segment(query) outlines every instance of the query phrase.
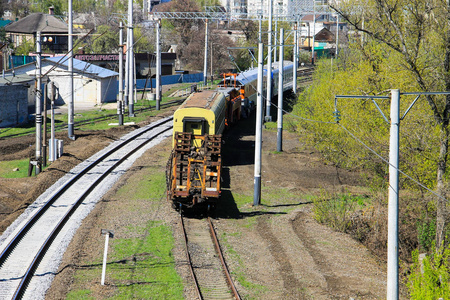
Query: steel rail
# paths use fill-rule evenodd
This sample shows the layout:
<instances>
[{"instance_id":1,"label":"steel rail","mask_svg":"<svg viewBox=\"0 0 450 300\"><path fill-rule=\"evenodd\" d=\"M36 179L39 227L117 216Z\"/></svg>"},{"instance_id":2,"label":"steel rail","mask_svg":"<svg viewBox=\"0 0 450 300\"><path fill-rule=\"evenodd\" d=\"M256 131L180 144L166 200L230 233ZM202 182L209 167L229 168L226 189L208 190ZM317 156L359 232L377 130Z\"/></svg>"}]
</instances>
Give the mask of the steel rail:
<instances>
[{"instance_id":1,"label":"steel rail","mask_svg":"<svg viewBox=\"0 0 450 300\"><path fill-rule=\"evenodd\" d=\"M75 127L77 124L78 126L91 123L96 121L100 121L110 119L116 118L118 114L109 114L107 115L87 120L83 120L75 122L74 123ZM186 100L186 97L185 99L175 100L161 104L161 108L165 108L180 104ZM10 138L20 136L27 136L35 134L35 132L31 132L29 133L22 133L7 135L0 137L0 140L4 140ZM63 124L61 125L57 125L56 124L55 129L63 129L67 128L67 124ZM137 111L145 111L153 109L150 107L145 107L147 108L142 108Z\"/></svg>"},{"instance_id":2,"label":"steel rail","mask_svg":"<svg viewBox=\"0 0 450 300\"><path fill-rule=\"evenodd\" d=\"M0 268L20 241L33 226L34 224L68 188L95 166L113 153L120 149L130 142L149 131L172 120L174 117L170 117L157 121L144 130L134 135L120 143L99 158L95 161L91 163L69 180L57 191L50 198L27 222L13 238L2 252L0 255ZM13 299L18 299L22 296L34 272L49 246L63 226L85 198L95 187L100 182L113 170L126 159L150 141L171 128L168 129L159 133L147 141L135 148L129 153L119 160L106 172L82 195L78 199L76 203L66 215L59 222L36 255L21 281L14 295Z\"/></svg>"},{"instance_id":3,"label":"steel rail","mask_svg":"<svg viewBox=\"0 0 450 300\"><path fill-rule=\"evenodd\" d=\"M240 300L241 299L232 279L228 268L224 258L223 255L215 230L210 217L207 218L207 219L212 237L216 248L216 251L219 256L227 281L228 284L233 293L234 296L236 300Z\"/></svg>"},{"instance_id":4,"label":"steel rail","mask_svg":"<svg viewBox=\"0 0 450 300\"><path fill-rule=\"evenodd\" d=\"M198 296L200 300L204 299L202 293L201 293L198 280L195 274L193 265L191 257L189 252L188 245L188 239L184 221L182 213L180 213L182 231L183 233L185 243L185 247L186 255L189 266L190 271L195 287Z\"/></svg>"}]
</instances>

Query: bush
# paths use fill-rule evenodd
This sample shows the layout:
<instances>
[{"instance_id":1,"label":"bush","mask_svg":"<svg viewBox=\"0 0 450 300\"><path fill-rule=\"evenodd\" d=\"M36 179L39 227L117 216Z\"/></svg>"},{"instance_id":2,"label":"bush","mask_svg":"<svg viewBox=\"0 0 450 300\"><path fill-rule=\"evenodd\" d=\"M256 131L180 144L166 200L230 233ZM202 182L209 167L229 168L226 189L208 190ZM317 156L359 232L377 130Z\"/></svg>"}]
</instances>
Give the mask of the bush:
<instances>
[{"instance_id":1,"label":"bush","mask_svg":"<svg viewBox=\"0 0 450 300\"><path fill-rule=\"evenodd\" d=\"M432 218L428 219L426 219L421 221L418 225L417 232L418 230L418 240L420 247L424 250L428 252L431 251L433 242L435 238L436 232L436 220Z\"/></svg>"},{"instance_id":2,"label":"bush","mask_svg":"<svg viewBox=\"0 0 450 300\"><path fill-rule=\"evenodd\" d=\"M337 195L330 195L326 193L313 200L313 206L314 218L319 222L327 225L341 232L346 232L351 226L351 216L356 209L365 205L363 196L356 196L351 194Z\"/></svg>"},{"instance_id":3,"label":"bush","mask_svg":"<svg viewBox=\"0 0 450 300\"><path fill-rule=\"evenodd\" d=\"M417 250L413 251L413 264L410 275L408 277L408 289L410 293L410 299L437 299L441 298L446 299L450 299L450 276L449 272L450 266L450 247L445 248L442 253L435 253L435 248L433 245L432 250L433 256L426 256L420 263L418 252Z\"/></svg>"}]
</instances>

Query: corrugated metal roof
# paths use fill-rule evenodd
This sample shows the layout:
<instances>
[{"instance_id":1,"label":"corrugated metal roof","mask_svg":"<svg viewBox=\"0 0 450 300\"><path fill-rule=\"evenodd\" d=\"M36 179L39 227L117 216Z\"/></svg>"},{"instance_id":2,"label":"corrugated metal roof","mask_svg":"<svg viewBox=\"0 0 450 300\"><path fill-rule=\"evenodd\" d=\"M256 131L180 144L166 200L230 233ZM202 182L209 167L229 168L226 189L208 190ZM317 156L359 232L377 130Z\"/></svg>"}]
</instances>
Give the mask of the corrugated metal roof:
<instances>
[{"instance_id":1,"label":"corrugated metal roof","mask_svg":"<svg viewBox=\"0 0 450 300\"><path fill-rule=\"evenodd\" d=\"M119 73L93 64L76 59L73 59L73 68L74 72L84 73L95 76L101 78L106 78L119 75ZM48 61L52 63L57 64L60 66L68 69L68 60L69 60L67 56L56 56L58 57L43 58L42 61Z\"/></svg>"}]
</instances>

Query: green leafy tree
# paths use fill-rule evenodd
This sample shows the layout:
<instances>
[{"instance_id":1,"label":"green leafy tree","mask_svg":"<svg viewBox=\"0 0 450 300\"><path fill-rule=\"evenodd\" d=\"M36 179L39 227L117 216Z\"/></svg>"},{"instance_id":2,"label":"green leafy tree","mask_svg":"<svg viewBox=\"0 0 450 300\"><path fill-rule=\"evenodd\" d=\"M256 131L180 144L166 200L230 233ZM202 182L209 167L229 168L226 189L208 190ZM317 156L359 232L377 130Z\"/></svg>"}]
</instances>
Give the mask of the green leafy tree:
<instances>
[{"instance_id":1,"label":"green leafy tree","mask_svg":"<svg viewBox=\"0 0 450 300\"><path fill-rule=\"evenodd\" d=\"M342 1L338 6L332 6L341 16L363 36L363 48L366 42L375 41L388 47L393 55L398 59L398 63L394 64L397 68L391 71L407 74L413 80L416 91L450 91L450 29L449 25L450 5L448 1L403 0L393 1L375 0L363 1ZM450 95L442 96L427 95L425 98L433 118L433 122L439 137L439 150L437 155L436 186L436 192L444 197L437 199L436 243L438 250L444 242L444 232L449 219L448 203L445 199L447 192L446 174L448 159L450 128ZM390 88L400 86L397 84L393 84Z\"/></svg>"},{"instance_id":2,"label":"green leafy tree","mask_svg":"<svg viewBox=\"0 0 450 300\"><path fill-rule=\"evenodd\" d=\"M114 29L107 25L101 25L97 27L97 32L98 36L93 36L92 46L91 48L94 53L107 53L116 52L119 47L119 42L118 33Z\"/></svg>"},{"instance_id":3,"label":"green leafy tree","mask_svg":"<svg viewBox=\"0 0 450 300\"><path fill-rule=\"evenodd\" d=\"M24 40L22 43L22 44L15 48L14 53L16 55L29 55L29 53L35 51L35 45L33 41L34 40Z\"/></svg>"}]
</instances>

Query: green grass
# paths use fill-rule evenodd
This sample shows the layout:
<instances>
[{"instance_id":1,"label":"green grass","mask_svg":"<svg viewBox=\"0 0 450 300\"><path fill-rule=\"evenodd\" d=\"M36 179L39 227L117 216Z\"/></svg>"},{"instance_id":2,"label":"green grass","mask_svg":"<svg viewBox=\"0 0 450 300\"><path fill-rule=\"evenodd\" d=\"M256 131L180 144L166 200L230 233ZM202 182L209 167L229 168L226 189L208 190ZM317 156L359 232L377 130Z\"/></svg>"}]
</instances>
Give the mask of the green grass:
<instances>
[{"instance_id":1,"label":"green grass","mask_svg":"<svg viewBox=\"0 0 450 300\"><path fill-rule=\"evenodd\" d=\"M109 286L110 293L107 299L183 299L183 281L176 271L174 258L172 252L174 241L170 225L166 225L162 221L148 220L141 223L136 221L130 223L110 241L110 249L108 253L108 260L106 281ZM118 190L116 195L117 199L127 199L127 206L122 206L124 218L135 213L136 206L141 210L137 213L144 217L151 214L153 209L164 198L165 176L158 165L144 167L136 172L142 180L135 180L131 178ZM98 287L92 286L90 291L85 288L91 282L99 282L102 270L102 255L100 254L91 261L82 263L91 267L77 269L74 278L73 290L68 295L68 299L93 299L91 295L97 292ZM151 204L147 206L142 203Z\"/></svg>"},{"instance_id":2,"label":"green grass","mask_svg":"<svg viewBox=\"0 0 450 300\"><path fill-rule=\"evenodd\" d=\"M146 235L143 237L127 239L119 239L114 241L113 245L113 250L111 256L111 260L116 262L108 266L110 271L110 280L113 281L118 288L118 293L110 299L183 299L183 287L181 279L175 270L175 262L171 251L174 243L170 226L160 225L156 222L148 222L146 230ZM131 283L140 283L132 288L128 285Z\"/></svg>"},{"instance_id":3,"label":"green grass","mask_svg":"<svg viewBox=\"0 0 450 300\"><path fill-rule=\"evenodd\" d=\"M28 158L23 160L1 161L0 162L0 177L5 178L23 178L28 176L28 168L29 162ZM18 170L20 171L14 171L12 170L16 168L20 169Z\"/></svg>"},{"instance_id":4,"label":"green grass","mask_svg":"<svg viewBox=\"0 0 450 300\"><path fill-rule=\"evenodd\" d=\"M87 299L94 299L91 295L91 291L87 290L78 290L74 291L70 291L68 294L66 299L69 300Z\"/></svg>"},{"instance_id":5,"label":"green grass","mask_svg":"<svg viewBox=\"0 0 450 300\"><path fill-rule=\"evenodd\" d=\"M148 171L149 175L146 180L134 181L129 182L120 189L117 193L118 197L123 197L125 194L131 200L146 199L150 200L159 201L165 195L166 183L165 173L158 170L161 168L153 167L149 167Z\"/></svg>"}]
</instances>

